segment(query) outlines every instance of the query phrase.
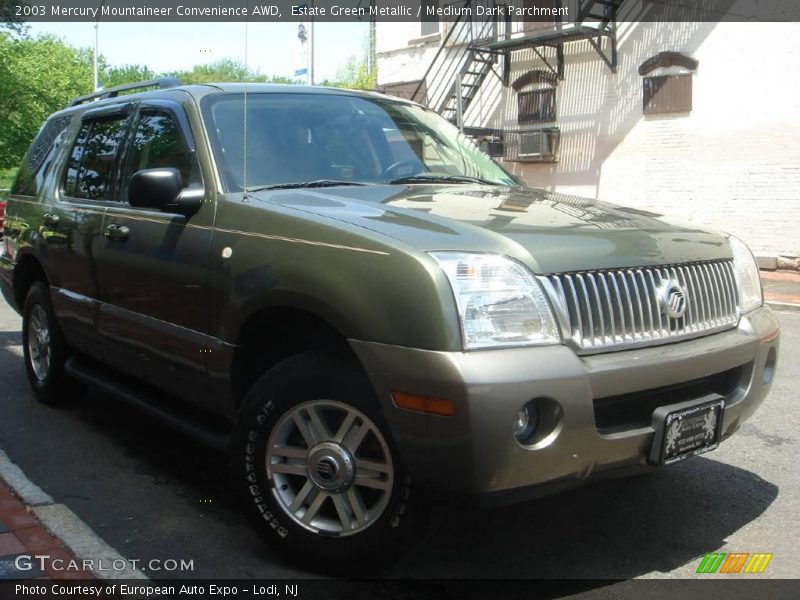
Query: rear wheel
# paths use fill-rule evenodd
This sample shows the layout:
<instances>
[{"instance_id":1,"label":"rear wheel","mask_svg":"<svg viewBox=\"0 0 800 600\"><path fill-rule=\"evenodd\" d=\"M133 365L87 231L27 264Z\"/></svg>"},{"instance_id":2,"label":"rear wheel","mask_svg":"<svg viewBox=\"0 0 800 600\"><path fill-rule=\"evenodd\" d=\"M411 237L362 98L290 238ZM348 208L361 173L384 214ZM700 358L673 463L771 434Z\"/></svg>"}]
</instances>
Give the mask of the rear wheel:
<instances>
[{"instance_id":1,"label":"rear wheel","mask_svg":"<svg viewBox=\"0 0 800 600\"><path fill-rule=\"evenodd\" d=\"M255 384L245 401L236 430L234 457L237 475L244 491L249 509L267 540L283 554L307 568L361 575L392 560L422 534L417 508L411 501L410 481L395 450L385 422L375 406L372 391L364 376L352 365L321 354L309 353L290 358L271 370Z\"/></svg>"},{"instance_id":2,"label":"rear wheel","mask_svg":"<svg viewBox=\"0 0 800 600\"><path fill-rule=\"evenodd\" d=\"M29 381L38 400L44 403L53 404L71 400L82 395L84 388L80 383L67 376L63 369L70 352L58 326L51 302L48 287L43 281L37 281L31 287L26 298L23 311L23 349L26 371Z\"/></svg>"}]
</instances>

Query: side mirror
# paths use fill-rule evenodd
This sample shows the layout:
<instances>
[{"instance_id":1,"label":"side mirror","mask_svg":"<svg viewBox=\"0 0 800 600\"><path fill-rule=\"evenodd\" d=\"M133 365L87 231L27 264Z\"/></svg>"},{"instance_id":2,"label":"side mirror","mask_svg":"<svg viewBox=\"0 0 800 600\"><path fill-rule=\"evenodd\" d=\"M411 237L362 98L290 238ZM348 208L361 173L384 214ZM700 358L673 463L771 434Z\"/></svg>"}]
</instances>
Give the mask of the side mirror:
<instances>
[{"instance_id":1,"label":"side mirror","mask_svg":"<svg viewBox=\"0 0 800 600\"><path fill-rule=\"evenodd\" d=\"M202 206L204 199L204 191L201 185L195 185L185 188L179 170L172 168L156 168L137 171L131 178L128 185L128 201L131 206L161 210L162 212L180 214L188 217L197 212Z\"/></svg>"},{"instance_id":2,"label":"side mirror","mask_svg":"<svg viewBox=\"0 0 800 600\"><path fill-rule=\"evenodd\" d=\"M174 204L184 187L180 172L173 168L158 168L154 169L146 169L135 172L128 183L128 201L130 205L135 207L162 210L170 204Z\"/></svg>"}]
</instances>

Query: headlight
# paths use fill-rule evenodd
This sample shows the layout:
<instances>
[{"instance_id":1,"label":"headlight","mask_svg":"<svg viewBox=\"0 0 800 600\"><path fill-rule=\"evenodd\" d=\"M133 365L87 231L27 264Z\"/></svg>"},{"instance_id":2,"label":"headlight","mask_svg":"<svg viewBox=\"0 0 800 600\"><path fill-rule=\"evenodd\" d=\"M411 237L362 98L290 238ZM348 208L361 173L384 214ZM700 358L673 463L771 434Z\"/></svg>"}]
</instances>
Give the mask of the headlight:
<instances>
[{"instance_id":1,"label":"headlight","mask_svg":"<svg viewBox=\"0 0 800 600\"><path fill-rule=\"evenodd\" d=\"M549 303L540 285L531 272L522 265L508 258L498 255L451 252L437 252L430 254L438 263L448 278L454 293L459 313L465 350L494 347L554 344L561 343L560 335Z\"/></svg>"},{"instance_id":2,"label":"headlight","mask_svg":"<svg viewBox=\"0 0 800 600\"><path fill-rule=\"evenodd\" d=\"M763 297L758 266L749 248L741 240L731 235L729 240L733 253L734 267L740 299L740 308L744 314L763 305Z\"/></svg>"}]
</instances>

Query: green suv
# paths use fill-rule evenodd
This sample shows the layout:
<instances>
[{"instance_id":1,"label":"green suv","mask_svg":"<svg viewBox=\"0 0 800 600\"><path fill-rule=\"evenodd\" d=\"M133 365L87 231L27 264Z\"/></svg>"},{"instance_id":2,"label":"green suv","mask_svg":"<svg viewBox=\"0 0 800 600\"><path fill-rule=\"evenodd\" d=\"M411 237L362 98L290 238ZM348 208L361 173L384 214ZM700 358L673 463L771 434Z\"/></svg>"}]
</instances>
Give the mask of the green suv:
<instances>
[{"instance_id":1,"label":"green suv","mask_svg":"<svg viewBox=\"0 0 800 600\"><path fill-rule=\"evenodd\" d=\"M778 322L763 301L757 266L748 248L734 237L666 220L661 215L523 186L447 121L423 106L378 94L310 87L233 84L182 86L176 80L155 80L82 97L46 121L24 160L7 205L0 269L3 296L22 314L25 367L36 397L49 404L76 396L90 384L171 424L179 431L230 452L235 480L258 527L285 555L332 567L364 559L386 560L419 536L429 490L446 499L471 497L486 502L515 502L598 478L652 470L712 449L735 432L764 400L773 377L779 342Z\"/></svg>"}]
</instances>

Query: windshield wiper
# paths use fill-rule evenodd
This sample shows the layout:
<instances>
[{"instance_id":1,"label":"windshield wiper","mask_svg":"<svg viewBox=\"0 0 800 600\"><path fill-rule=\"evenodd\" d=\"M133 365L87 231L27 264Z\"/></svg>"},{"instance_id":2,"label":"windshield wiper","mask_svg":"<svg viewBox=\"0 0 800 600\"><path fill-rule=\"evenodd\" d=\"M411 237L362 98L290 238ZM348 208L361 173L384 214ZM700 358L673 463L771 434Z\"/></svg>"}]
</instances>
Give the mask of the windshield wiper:
<instances>
[{"instance_id":1,"label":"windshield wiper","mask_svg":"<svg viewBox=\"0 0 800 600\"><path fill-rule=\"evenodd\" d=\"M276 184L250 187L245 190L248 192L254 192L268 190L292 189L299 188L317 188L343 186L364 186L369 184L359 182L347 181L327 180L324 179L320 180Z\"/></svg>"},{"instance_id":2,"label":"windshield wiper","mask_svg":"<svg viewBox=\"0 0 800 600\"><path fill-rule=\"evenodd\" d=\"M393 180L388 183L393 184L416 183L476 183L488 185L504 185L498 182L474 177L446 175L441 176L431 175L414 175Z\"/></svg>"}]
</instances>

